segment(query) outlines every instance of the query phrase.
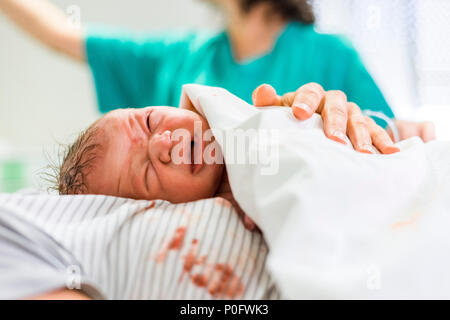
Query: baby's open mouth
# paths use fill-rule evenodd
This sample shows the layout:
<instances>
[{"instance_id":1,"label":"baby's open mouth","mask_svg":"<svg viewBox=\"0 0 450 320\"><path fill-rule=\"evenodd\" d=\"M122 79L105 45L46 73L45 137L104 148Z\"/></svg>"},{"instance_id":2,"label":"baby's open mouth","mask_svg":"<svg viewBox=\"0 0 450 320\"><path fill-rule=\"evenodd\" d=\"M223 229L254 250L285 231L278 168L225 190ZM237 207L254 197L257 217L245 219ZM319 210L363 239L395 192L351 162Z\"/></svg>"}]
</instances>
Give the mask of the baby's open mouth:
<instances>
[{"instance_id":1,"label":"baby's open mouth","mask_svg":"<svg viewBox=\"0 0 450 320\"><path fill-rule=\"evenodd\" d=\"M191 170L192 174L194 174L198 173L203 166L203 156L202 143L197 143L193 140L192 142L191 140ZM195 163L195 160L197 160L197 163Z\"/></svg>"}]
</instances>

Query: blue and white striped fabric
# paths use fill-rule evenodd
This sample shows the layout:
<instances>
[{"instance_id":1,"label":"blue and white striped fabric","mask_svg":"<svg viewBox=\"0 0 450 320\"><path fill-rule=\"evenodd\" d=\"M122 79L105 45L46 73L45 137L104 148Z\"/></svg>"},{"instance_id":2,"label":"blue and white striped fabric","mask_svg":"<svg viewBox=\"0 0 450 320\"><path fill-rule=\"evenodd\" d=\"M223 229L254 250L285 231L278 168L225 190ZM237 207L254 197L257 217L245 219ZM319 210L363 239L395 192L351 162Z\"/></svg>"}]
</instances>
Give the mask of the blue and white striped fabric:
<instances>
[{"instance_id":1,"label":"blue and white striped fabric","mask_svg":"<svg viewBox=\"0 0 450 320\"><path fill-rule=\"evenodd\" d=\"M82 271L81 282L89 280L105 299L279 299L279 293L264 266L268 251L261 234L246 230L231 205L222 199L211 199L176 205L163 201L140 201L104 196L73 196L2 194L0 198L0 207L14 213L51 236L71 253L80 266L71 266ZM0 283L0 290L8 290Z\"/></svg>"}]
</instances>

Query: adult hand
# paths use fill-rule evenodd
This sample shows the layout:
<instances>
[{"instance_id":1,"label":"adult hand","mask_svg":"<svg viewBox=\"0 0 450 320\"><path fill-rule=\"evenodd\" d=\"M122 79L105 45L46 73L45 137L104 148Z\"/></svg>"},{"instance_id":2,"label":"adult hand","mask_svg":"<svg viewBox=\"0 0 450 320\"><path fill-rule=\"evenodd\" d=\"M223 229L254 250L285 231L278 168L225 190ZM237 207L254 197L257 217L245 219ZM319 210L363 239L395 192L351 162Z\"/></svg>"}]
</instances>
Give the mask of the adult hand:
<instances>
[{"instance_id":1,"label":"adult hand","mask_svg":"<svg viewBox=\"0 0 450 320\"><path fill-rule=\"evenodd\" d=\"M346 145L346 136L348 136L355 150L364 153L376 153L375 146L382 154L391 154L401 151L394 144L389 134L372 119L363 115L359 107L354 103L348 102L345 94L341 91L325 91L318 83L310 83L301 87L295 92L288 93L282 96L278 96L275 89L267 84L259 86L253 93L253 101L254 105L259 107L270 106L288 106L292 108L294 116L300 120L305 120L311 117L316 112L322 116L323 120L325 134L328 138Z\"/></svg>"},{"instance_id":2,"label":"adult hand","mask_svg":"<svg viewBox=\"0 0 450 320\"><path fill-rule=\"evenodd\" d=\"M436 139L435 128L434 124L431 122L416 122L397 120L395 123L397 127L399 135L399 139L404 140L416 136L421 138L424 142L428 142ZM391 138L394 139L392 131L389 128L388 132Z\"/></svg>"}]
</instances>

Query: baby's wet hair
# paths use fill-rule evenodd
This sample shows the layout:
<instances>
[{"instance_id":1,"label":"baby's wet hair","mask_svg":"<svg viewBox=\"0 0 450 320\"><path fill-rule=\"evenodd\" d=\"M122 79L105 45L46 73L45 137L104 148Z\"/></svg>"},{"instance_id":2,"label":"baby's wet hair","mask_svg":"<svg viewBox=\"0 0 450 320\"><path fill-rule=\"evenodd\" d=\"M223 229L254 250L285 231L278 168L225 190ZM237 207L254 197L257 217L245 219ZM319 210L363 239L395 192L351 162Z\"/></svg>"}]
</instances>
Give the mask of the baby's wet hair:
<instances>
[{"instance_id":1,"label":"baby's wet hair","mask_svg":"<svg viewBox=\"0 0 450 320\"><path fill-rule=\"evenodd\" d=\"M98 142L98 138L100 129L96 122L84 131L80 133L78 137L73 144L67 146L63 152L63 158L61 166L58 168L57 177L57 185L55 187L61 195L65 195L84 194L88 193L88 188L86 178L95 161L98 157L101 146Z\"/></svg>"}]
</instances>

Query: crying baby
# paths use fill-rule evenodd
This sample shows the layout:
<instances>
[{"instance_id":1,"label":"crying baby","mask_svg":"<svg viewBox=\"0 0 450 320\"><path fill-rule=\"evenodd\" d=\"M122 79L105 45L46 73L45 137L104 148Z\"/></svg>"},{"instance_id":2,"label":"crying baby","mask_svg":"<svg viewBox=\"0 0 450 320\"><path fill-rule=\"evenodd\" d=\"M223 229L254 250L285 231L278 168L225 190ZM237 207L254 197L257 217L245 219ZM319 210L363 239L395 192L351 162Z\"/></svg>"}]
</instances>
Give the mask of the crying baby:
<instances>
[{"instance_id":1,"label":"crying baby","mask_svg":"<svg viewBox=\"0 0 450 320\"><path fill-rule=\"evenodd\" d=\"M86 130L80 134L78 138L68 149L59 170L57 187L60 194L66 195L83 194L97 194L144 200L164 200L174 203L188 202L215 197L221 197L231 202L243 219L245 226L251 230L255 228L253 221L243 212L232 196L220 148L212 136L208 132L210 128L205 118L192 110L170 107L148 107L140 109L120 109L112 111L95 122Z\"/></svg>"},{"instance_id":2,"label":"crying baby","mask_svg":"<svg viewBox=\"0 0 450 320\"><path fill-rule=\"evenodd\" d=\"M176 203L193 201L212 197L217 194L224 179L224 161L204 161L203 153L210 144L214 144L214 139L203 141L204 134L209 128L207 121L201 116L193 111L170 107L148 107L140 109L119 109L106 114L85 131L69 149L60 168L58 187L60 194L99 194L138 199L161 199ZM218 151L216 148L208 148L214 157Z\"/></svg>"}]
</instances>

